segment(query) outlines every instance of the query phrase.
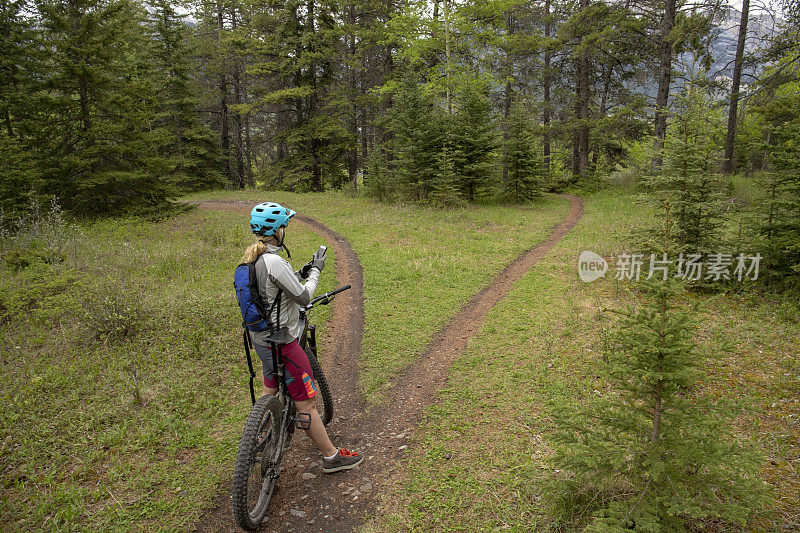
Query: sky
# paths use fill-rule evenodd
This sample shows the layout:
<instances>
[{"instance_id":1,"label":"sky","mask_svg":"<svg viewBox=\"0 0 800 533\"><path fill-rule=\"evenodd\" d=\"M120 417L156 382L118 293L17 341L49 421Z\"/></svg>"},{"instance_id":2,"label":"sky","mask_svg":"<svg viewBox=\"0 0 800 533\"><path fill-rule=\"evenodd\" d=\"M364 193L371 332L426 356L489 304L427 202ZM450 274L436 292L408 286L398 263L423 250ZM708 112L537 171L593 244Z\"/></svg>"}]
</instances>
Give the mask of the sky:
<instances>
[{"instance_id":1,"label":"sky","mask_svg":"<svg viewBox=\"0 0 800 533\"><path fill-rule=\"evenodd\" d=\"M780 5L778 1L774 0L751 0L750 8L752 12L756 7L756 6L765 5L775 12L778 12L780 9ZM741 11L742 5L742 0L727 0L727 3L735 7L736 9Z\"/></svg>"}]
</instances>

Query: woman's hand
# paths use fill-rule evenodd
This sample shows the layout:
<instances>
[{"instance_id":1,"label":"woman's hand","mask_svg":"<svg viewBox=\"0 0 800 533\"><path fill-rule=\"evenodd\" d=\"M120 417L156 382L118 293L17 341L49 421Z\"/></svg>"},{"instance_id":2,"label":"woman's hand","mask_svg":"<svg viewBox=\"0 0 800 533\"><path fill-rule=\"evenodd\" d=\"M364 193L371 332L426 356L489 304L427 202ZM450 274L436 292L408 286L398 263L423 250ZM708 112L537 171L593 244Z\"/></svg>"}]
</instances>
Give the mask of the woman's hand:
<instances>
[{"instance_id":1,"label":"woman's hand","mask_svg":"<svg viewBox=\"0 0 800 533\"><path fill-rule=\"evenodd\" d=\"M325 262L326 258L326 254L320 255L319 251L314 254L311 263L311 268L318 268L320 272L324 269Z\"/></svg>"}]
</instances>

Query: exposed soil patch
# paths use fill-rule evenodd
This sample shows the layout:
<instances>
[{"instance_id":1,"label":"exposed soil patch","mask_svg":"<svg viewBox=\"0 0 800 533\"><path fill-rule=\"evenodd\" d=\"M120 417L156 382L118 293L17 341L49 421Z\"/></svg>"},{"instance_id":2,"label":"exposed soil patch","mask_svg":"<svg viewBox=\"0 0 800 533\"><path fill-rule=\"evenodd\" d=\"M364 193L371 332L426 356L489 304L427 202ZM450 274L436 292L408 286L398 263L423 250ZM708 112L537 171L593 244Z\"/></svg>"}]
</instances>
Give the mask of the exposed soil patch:
<instances>
[{"instance_id":1,"label":"exposed soil patch","mask_svg":"<svg viewBox=\"0 0 800 533\"><path fill-rule=\"evenodd\" d=\"M583 201L573 195L560 195L571 200L571 210L566 219L555 227L549 238L521 255L497 276L490 285L471 298L457 315L435 335L422 356L397 378L384 403L368 410L357 390L359 357L364 323L363 300L363 273L357 257L346 240L320 223L306 217L298 218L327 239L335 248L337 256L337 275L341 283L351 283L354 288L335 301L332 320L322 346L326 374L336 401L336 415L328 430L335 445L356 448L368 458L362 465L353 470L328 476L322 474L318 454L307 438L296 439L284 463L285 469L281 476L278 493L271 504L263 531L349 531L361 524L364 517L376 513L374 496L388 483L412 432L420 421L424 408L432 404L447 381L450 365L464 349L467 343L484 326L486 313L500 301L520 278L577 224L583 213ZM235 531L230 504L230 486L226 483L211 510L196 528L201 531ZM250 204L245 202L201 202L202 208L249 212Z\"/></svg>"}]
</instances>

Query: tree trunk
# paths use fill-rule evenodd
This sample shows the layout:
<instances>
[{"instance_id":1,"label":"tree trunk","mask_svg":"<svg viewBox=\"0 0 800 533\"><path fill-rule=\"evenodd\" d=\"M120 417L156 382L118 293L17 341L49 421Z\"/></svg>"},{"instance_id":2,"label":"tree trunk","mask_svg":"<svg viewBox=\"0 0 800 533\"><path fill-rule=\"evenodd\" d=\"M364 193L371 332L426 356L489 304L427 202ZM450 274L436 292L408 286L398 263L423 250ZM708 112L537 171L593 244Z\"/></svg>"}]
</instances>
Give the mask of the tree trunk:
<instances>
[{"instance_id":1,"label":"tree trunk","mask_svg":"<svg viewBox=\"0 0 800 533\"><path fill-rule=\"evenodd\" d=\"M656 100L656 110L654 120L655 139L654 144L654 153L652 161L652 171L658 171L661 167L663 160L663 150L667 127L668 103L671 80L673 53L673 45L670 38L670 34L674 26L676 11L676 0L665 0L665 7L659 39L660 54L657 74L658 80L658 90Z\"/></svg>"},{"instance_id":2,"label":"tree trunk","mask_svg":"<svg viewBox=\"0 0 800 533\"><path fill-rule=\"evenodd\" d=\"M438 32L437 30L439 14L439 4L440 0L434 0L433 19L434 23L432 33L432 38L435 40L437 37Z\"/></svg>"},{"instance_id":3,"label":"tree trunk","mask_svg":"<svg viewBox=\"0 0 800 533\"><path fill-rule=\"evenodd\" d=\"M551 78L550 65L551 55L549 39L551 32L550 7L550 0L545 0L545 24L544 28L545 34L544 67L543 89L544 93L543 112L544 137L543 142L545 177L548 181L551 176L551 142L550 123L551 103L550 90Z\"/></svg>"},{"instance_id":4,"label":"tree trunk","mask_svg":"<svg viewBox=\"0 0 800 533\"><path fill-rule=\"evenodd\" d=\"M446 69L446 106L448 114L452 114L451 85L450 72L451 61L450 40L450 4L451 0L444 0L445 12L444 11L445 35Z\"/></svg>"},{"instance_id":5,"label":"tree trunk","mask_svg":"<svg viewBox=\"0 0 800 533\"><path fill-rule=\"evenodd\" d=\"M589 136L589 53L587 47L583 47L580 58L579 76L580 94L580 116L579 139L580 148L579 171L580 179L585 180L588 176ZM582 11L586 10L588 6L588 0L581 0L580 5Z\"/></svg>"},{"instance_id":6,"label":"tree trunk","mask_svg":"<svg viewBox=\"0 0 800 533\"><path fill-rule=\"evenodd\" d=\"M245 117L244 133L245 131L245 145L246 167L246 175L247 183L251 186L255 185L253 170L252 153L252 147L250 131L250 117L249 115Z\"/></svg>"},{"instance_id":7,"label":"tree trunk","mask_svg":"<svg viewBox=\"0 0 800 533\"><path fill-rule=\"evenodd\" d=\"M310 151L312 162L312 191L322 192L324 188L322 175L319 138L312 133L310 141ZM317 64L313 60L309 66L309 72L311 87L311 93L309 97L308 112L307 120L311 120L316 115L318 106ZM307 4L307 30L313 34L315 31L315 5L314 0L309 0ZM312 54L318 52L310 47L309 50Z\"/></svg>"},{"instance_id":8,"label":"tree trunk","mask_svg":"<svg viewBox=\"0 0 800 533\"><path fill-rule=\"evenodd\" d=\"M581 102L581 85L580 66L578 61L576 67L574 117L574 124L572 130L573 143L572 158L572 177L573 181L577 181L580 177L580 130Z\"/></svg>"},{"instance_id":9,"label":"tree trunk","mask_svg":"<svg viewBox=\"0 0 800 533\"><path fill-rule=\"evenodd\" d=\"M724 174L729 174L735 172L735 163L733 160L737 119L737 112L739 97L739 92L742 70L743 54L746 42L749 14L749 8L750 0L743 0L742 10L735 62L732 81L731 94L731 101L729 111L728 124L725 145L725 152L722 170Z\"/></svg>"},{"instance_id":10,"label":"tree trunk","mask_svg":"<svg viewBox=\"0 0 800 533\"><path fill-rule=\"evenodd\" d=\"M88 131L91 127L89 96L89 86L88 82L83 74L78 74L78 82L79 102L80 106L82 127L84 131ZM71 28L73 36L78 38L80 33L79 20L80 15L79 8L76 2L69 2ZM75 61L80 62L84 61L82 57L74 57Z\"/></svg>"},{"instance_id":11,"label":"tree trunk","mask_svg":"<svg viewBox=\"0 0 800 533\"><path fill-rule=\"evenodd\" d=\"M505 151L509 141L508 122L510 115L513 97L512 92L513 89L511 79L513 62L510 47L511 43L507 43L509 44L507 52L506 73L507 79L505 87L504 104L504 110L505 126L503 130L504 146ZM509 11L507 14L507 33L509 37L514 34L513 13ZM503 158L502 173L503 184L507 183L508 179L508 169L505 158Z\"/></svg>"},{"instance_id":12,"label":"tree trunk","mask_svg":"<svg viewBox=\"0 0 800 533\"><path fill-rule=\"evenodd\" d=\"M367 164L370 152L369 139L374 133L374 127L369 123L368 116L368 105L361 105L358 110L358 116L360 131L360 163L362 176L366 176L367 172ZM367 84L365 70L359 71L359 85L363 91Z\"/></svg>"},{"instance_id":13,"label":"tree trunk","mask_svg":"<svg viewBox=\"0 0 800 533\"><path fill-rule=\"evenodd\" d=\"M230 142L228 128L227 86L222 50L222 36L224 29L223 9L220 1L218 0L217 5L217 16L218 28L217 41L219 65L220 70L219 79L219 109L221 125L221 130L220 134L221 140L222 153L224 160L224 174L226 181L233 183L230 162Z\"/></svg>"},{"instance_id":14,"label":"tree trunk","mask_svg":"<svg viewBox=\"0 0 800 533\"><path fill-rule=\"evenodd\" d=\"M240 189L244 189L246 184L245 180L243 146L243 126L241 114L238 106L242 103L242 99L240 77L240 69L238 51L235 50L233 54L233 75L234 103L237 107L234 117L235 136L236 140L237 184ZM237 27L237 17L236 8L234 4L231 8L232 29L235 31Z\"/></svg>"},{"instance_id":15,"label":"tree trunk","mask_svg":"<svg viewBox=\"0 0 800 533\"><path fill-rule=\"evenodd\" d=\"M610 64L603 67L604 75L603 90L599 109L600 111L599 115L601 120L606 118L607 110L608 96L610 91L611 77L613 68ZM592 153L592 170L596 171L600 148L599 146L596 146Z\"/></svg>"},{"instance_id":16,"label":"tree trunk","mask_svg":"<svg viewBox=\"0 0 800 533\"><path fill-rule=\"evenodd\" d=\"M7 102L4 111L4 121L9 138L14 138L14 130L11 112L9 108L10 102ZM10 65L9 84L17 92L17 75L18 67L13 61ZM4 25L2 38L10 43L11 35L11 25ZM0 9L4 11L8 10L7 2L3 1L0 5Z\"/></svg>"},{"instance_id":17,"label":"tree trunk","mask_svg":"<svg viewBox=\"0 0 800 533\"><path fill-rule=\"evenodd\" d=\"M350 5L350 25L349 48L350 62L348 76L350 104L349 129L352 138L348 156L348 177L353 186L357 186L357 178L359 161L358 152L359 143L358 138L359 133L358 128L358 105L357 101L358 91L358 70L356 66L356 38L355 34L356 20L355 5ZM361 135L365 134L362 130Z\"/></svg>"}]
</instances>

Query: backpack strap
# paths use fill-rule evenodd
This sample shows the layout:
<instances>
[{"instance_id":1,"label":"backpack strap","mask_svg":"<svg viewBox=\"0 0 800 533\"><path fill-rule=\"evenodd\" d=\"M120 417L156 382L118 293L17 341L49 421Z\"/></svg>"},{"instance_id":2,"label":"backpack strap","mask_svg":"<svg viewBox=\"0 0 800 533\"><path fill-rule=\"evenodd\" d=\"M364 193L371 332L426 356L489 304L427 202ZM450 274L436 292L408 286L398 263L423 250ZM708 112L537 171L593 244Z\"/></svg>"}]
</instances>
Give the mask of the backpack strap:
<instances>
[{"instance_id":1,"label":"backpack strap","mask_svg":"<svg viewBox=\"0 0 800 533\"><path fill-rule=\"evenodd\" d=\"M254 387L254 381L255 373L252 362L250 351L252 347L252 341L249 334L248 330L244 327L243 334L243 341L246 354L249 371L250 375L249 380L249 385L251 397L252 404L254 405L256 402Z\"/></svg>"},{"instance_id":2,"label":"backpack strap","mask_svg":"<svg viewBox=\"0 0 800 533\"><path fill-rule=\"evenodd\" d=\"M257 303L259 307L259 311L265 319L271 331L276 332L280 329L280 316L281 298L283 293L283 289L279 288L276 296L268 310L267 311L263 296L259 290L258 294ZM273 324L271 319L273 311L276 309L276 305L277 307L276 319L277 318L276 324ZM265 255L271 252L264 252L256 261L260 260ZM255 275L255 263L252 270L254 277ZM257 285L257 278L256 280L256 287Z\"/></svg>"},{"instance_id":3,"label":"backpack strap","mask_svg":"<svg viewBox=\"0 0 800 533\"><path fill-rule=\"evenodd\" d=\"M280 322L281 300L283 289L279 289L275 298L267 313L266 318L267 322L272 329L274 326L274 332L280 330ZM276 319L277 319L276 324L273 325L271 321L272 312L277 308Z\"/></svg>"}]
</instances>

